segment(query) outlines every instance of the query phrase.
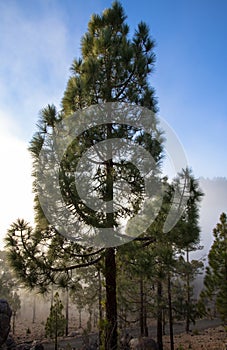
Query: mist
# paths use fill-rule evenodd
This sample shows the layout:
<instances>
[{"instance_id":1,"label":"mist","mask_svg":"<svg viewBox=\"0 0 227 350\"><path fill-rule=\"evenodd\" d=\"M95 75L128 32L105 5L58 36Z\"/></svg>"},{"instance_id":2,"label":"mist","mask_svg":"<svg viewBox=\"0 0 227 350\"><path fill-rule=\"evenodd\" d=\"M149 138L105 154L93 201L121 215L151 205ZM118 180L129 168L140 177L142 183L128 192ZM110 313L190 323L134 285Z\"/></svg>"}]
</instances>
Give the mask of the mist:
<instances>
[{"instance_id":1,"label":"mist","mask_svg":"<svg viewBox=\"0 0 227 350\"><path fill-rule=\"evenodd\" d=\"M201 202L200 211L200 217L201 239L201 245L204 247L202 251L196 253L197 256L200 255L200 256L205 255L207 256L213 241L213 230L216 226L219 221L220 216L222 212L227 212L227 178L216 178L212 179L204 178L200 178L199 183L200 183L200 187L204 194L204 196Z\"/></svg>"}]
</instances>

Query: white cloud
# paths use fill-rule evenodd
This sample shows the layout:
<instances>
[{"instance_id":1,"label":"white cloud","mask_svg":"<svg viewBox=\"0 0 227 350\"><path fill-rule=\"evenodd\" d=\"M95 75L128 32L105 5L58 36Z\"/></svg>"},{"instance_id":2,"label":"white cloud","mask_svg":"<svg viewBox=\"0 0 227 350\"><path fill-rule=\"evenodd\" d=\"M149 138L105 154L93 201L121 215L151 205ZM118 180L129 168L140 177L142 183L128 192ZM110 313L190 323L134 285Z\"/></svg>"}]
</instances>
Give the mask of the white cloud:
<instances>
[{"instance_id":1,"label":"white cloud","mask_svg":"<svg viewBox=\"0 0 227 350\"><path fill-rule=\"evenodd\" d=\"M23 218L27 221L33 222L33 200L32 189L31 166L31 159L28 151L27 150L27 144L13 135L14 126L8 117L0 115L0 123L1 127L0 132L0 162L1 166L0 177L0 197L1 195L0 204L0 245L2 245L3 239L10 224L18 218Z\"/></svg>"},{"instance_id":2,"label":"white cloud","mask_svg":"<svg viewBox=\"0 0 227 350\"><path fill-rule=\"evenodd\" d=\"M50 14L45 8L43 13L35 14L30 18L27 15L25 10L16 3L7 3L7 5L0 4L1 17L0 30L0 49L3 54L0 57L0 102L1 110L7 111L11 115L14 120L23 124L26 122L26 128L31 130L35 124L39 110L44 107L49 103L54 103L59 106L66 83L69 72L69 67L73 58L72 48L69 44L68 39L69 39L66 25L57 12Z\"/></svg>"},{"instance_id":3,"label":"white cloud","mask_svg":"<svg viewBox=\"0 0 227 350\"><path fill-rule=\"evenodd\" d=\"M28 151L27 150L27 144L16 137L13 136L14 125L8 118L8 121L0 115L0 121L1 125L0 134L0 162L1 166L0 179L0 194L1 198L0 203L0 242L2 245L2 241L10 224L18 218L23 218L28 221L33 222L33 200L32 189L31 166L31 159Z\"/></svg>"},{"instance_id":4,"label":"white cloud","mask_svg":"<svg viewBox=\"0 0 227 350\"><path fill-rule=\"evenodd\" d=\"M59 105L66 83L75 48L69 44L69 34L67 30L67 24L63 22L61 15L58 11L50 12L45 1L41 12L34 11L29 17L27 10L16 2L0 2L1 17L0 28L0 49L2 53L0 57L0 160L1 164L0 181L0 243L11 223L19 217L23 218L28 221L33 221L33 203L31 169L31 160L27 148L31 137L35 129L38 112L49 103ZM79 38L74 38L79 44Z\"/></svg>"},{"instance_id":5,"label":"white cloud","mask_svg":"<svg viewBox=\"0 0 227 350\"><path fill-rule=\"evenodd\" d=\"M200 183L202 190L205 195L202 201L201 206L201 224L203 232L203 238L202 243L208 251L209 250L213 240L213 230L216 226L219 221L220 216L222 212L227 212L227 178L219 178L207 179L201 178Z\"/></svg>"},{"instance_id":6,"label":"white cloud","mask_svg":"<svg viewBox=\"0 0 227 350\"><path fill-rule=\"evenodd\" d=\"M227 178L215 178L211 179L207 178L200 178L199 183L204 196L201 202L200 215L200 221L199 221L201 229L201 240L200 244L204 247L202 251L196 251L190 255L194 258L200 258L203 256L207 256L213 242L213 230L216 226L219 221L220 216L222 212L227 212Z\"/></svg>"}]
</instances>

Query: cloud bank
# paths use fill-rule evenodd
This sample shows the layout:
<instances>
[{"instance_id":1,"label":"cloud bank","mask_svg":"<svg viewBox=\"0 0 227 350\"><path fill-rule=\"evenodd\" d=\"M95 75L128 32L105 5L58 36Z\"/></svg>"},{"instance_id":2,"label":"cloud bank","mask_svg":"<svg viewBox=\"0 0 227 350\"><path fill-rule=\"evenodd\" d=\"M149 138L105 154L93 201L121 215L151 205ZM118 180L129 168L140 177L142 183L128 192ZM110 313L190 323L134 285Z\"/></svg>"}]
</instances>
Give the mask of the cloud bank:
<instances>
[{"instance_id":1,"label":"cloud bank","mask_svg":"<svg viewBox=\"0 0 227 350\"><path fill-rule=\"evenodd\" d=\"M2 249L3 242L2 240L6 233L11 223L18 218L23 218L28 221L33 222L33 200L32 189L31 166L31 159L28 151L27 150L27 144L13 135L14 125L4 116L0 115L0 122L1 126L0 133L0 162L1 166L0 179L0 194L1 198L0 203L0 246Z\"/></svg>"}]
</instances>

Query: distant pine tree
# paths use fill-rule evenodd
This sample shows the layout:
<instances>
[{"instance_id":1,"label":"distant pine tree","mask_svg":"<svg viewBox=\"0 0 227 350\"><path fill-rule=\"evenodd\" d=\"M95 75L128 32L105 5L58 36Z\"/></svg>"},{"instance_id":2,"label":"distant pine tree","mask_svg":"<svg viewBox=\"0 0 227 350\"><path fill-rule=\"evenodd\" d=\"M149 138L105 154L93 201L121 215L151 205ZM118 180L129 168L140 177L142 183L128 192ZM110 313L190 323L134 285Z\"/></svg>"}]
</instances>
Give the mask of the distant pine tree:
<instances>
[{"instance_id":1,"label":"distant pine tree","mask_svg":"<svg viewBox=\"0 0 227 350\"><path fill-rule=\"evenodd\" d=\"M57 350L57 342L58 336L63 336L64 334L66 321L65 317L62 312L64 307L59 297L59 294L56 292L54 296L53 304L50 309L50 314L47 319L45 327L45 334L47 337L54 338L55 340L55 350Z\"/></svg>"},{"instance_id":2,"label":"distant pine tree","mask_svg":"<svg viewBox=\"0 0 227 350\"><path fill-rule=\"evenodd\" d=\"M216 308L222 319L226 324L227 320L227 217L226 213L222 213L220 217L220 221L214 229L213 231L214 237L214 241L209 252L208 259L209 265L206 270L206 273L204 281L204 289L201 296L202 296L203 300L207 299L212 300L215 304Z\"/></svg>"}]
</instances>

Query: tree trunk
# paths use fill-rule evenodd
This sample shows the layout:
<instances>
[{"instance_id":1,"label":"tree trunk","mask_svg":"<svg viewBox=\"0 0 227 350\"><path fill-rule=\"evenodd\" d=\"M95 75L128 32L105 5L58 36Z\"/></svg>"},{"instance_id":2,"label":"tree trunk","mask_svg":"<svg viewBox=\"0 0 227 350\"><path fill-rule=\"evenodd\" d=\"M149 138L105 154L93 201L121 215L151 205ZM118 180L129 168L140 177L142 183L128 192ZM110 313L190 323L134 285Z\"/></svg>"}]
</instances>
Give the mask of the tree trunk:
<instances>
[{"instance_id":1,"label":"tree trunk","mask_svg":"<svg viewBox=\"0 0 227 350\"><path fill-rule=\"evenodd\" d=\"M12 334L15 335L15 323L16 315L16 311L13 311L12 316L13 321L12 324Z\"/></svg>"},{"instance_id":2,"label":"tree trunk","mask_svg":"<svg viewBox=\"0 0 227 350\"><path fill-rule=\"evenodd\" d=\"M186 281L186 291L187 295L186 306L186 322L185 327L186 333L189 333L190 327L190 301L191 303L190 296L190 285L189 272L188 268L189 260L189 250L190 249L186 248L186 260L187 264Z\"/></svg>"},{"instance_id":3,"label":"tree trunk","mask_svg":"<svg viewBox=\"0 0 227 350\"><path fill-rule=\"evenodd\" d=\"M162 315L162 329L163 335L166 335L166 317L165 310L163 310Z\"/></svg>"},{"instance_id":4,"label":"tree trunk","mask_svg":"<svg viewBox=\"0 0 227 350\"><path fill-rule=\"evenodd\" d=\"M144 281L142 276L141 275L140 282L140 318L139 316L140 324L140 334L143 338L143 336L147 337L148 335L147 318L146 298L146 294L144 291Z\"/></svg>"},{"instance_id":5,"label":"tree trunk","mask_svg":"<svg viewBox=\"0 0 227 350\"><path fill-rule=\"evenodd\" d=\"M143 336L144 336L144 297L143 282L143 278L141 275L140 282L140 318L139 316L140 324L140 335Z\"/></svg>"},{"instance_id":6,"label":"tree trunk","mask_svg":"<svg viewBox=\"0 0 227 350\"><path fill-rule=\"evenodd\" d=\"M55 315L55 350L58 350L58 321L57 310L56 308Z\"/></svg>"},{"instance_id":7,"label":"tree trunk","mask_svg":"<svg viewBox=\"0 0 227 350\"><path fill-rule=\"evenodd\" d=\"M146 290L144 293L144 336L147 337L148 337L148 333L147 318L147 299Z\"/></svg>"},{"instance_id":8,"label":"tree trunk","mask_svg":"<svg viewBox=\"0 0 227 350\"><path fill-rule=\"evenodd\" d=\"M82 316L81 318L82 314L81 316L82 311L80 307L78 311L79 313L79 328L82 328Z\"/></svg>"},{"instance_id":9,"label":"tree trunk","mask_svg":"<svg viewBox=\"0 0 227 350\"><path fill-rule=\"evenodd\" d=\"M66 299L65 314L66 320L65 333L66 337L68 334L69 318L69 296L68 287L66 287Z\"/></svg>"},{"instance_id":10,"label":"tree trunk","mask_svg":"<svg viewBox=\"0 0 227 350\"><path fill-rule=\"evenodd\" d=\"M116 269L115 252L115 248L107 248L105 254L105 268L106 290L106 312L107 324L105 338L105 350L113 350L117 349L117 310L116 287Z\"/></svg>"},{"instance_id":11,"label":"tree trunk","mask_svg":"<svg viewBox=\"0 0 227 350\"><path fill-rule=\"evenodd\" d=\"M33 308L32 321L33 325L35 323L36 315L36 296L34 296L33 299Z\"/></svg>"},{"instance_id":12,"label":"tree trunk","mask_svg":"<svg viewBox=\"0 0 227 350\"><path fill-rule=\"evenodd\" d=\"M174 343L173 328L173 324L172 307L172 303L171 286L171 282L170 273L168 273L168 299L169 317L169 323L170 341L170 349L173 350L174 350Z\"/></svg>"},{"instance_id":13,"label":"tree trunk","mask_svg":"<svg viewBox=\"0 0 227 350\"><path fill-rule=\"evenodd\" d=\"M97 320L98 316L97 318L97 314L95 310L93 313L93 328L96 328L98 323Z\"/></svg>"},{"instance_id":14,"label":"tree trunk","mask_svg":"<svg viewBox=\"0 0 227 350\"><path fill-rule=\"evenodd\" d=\"M163 338L162 329L162 304L161 306L162 300L162 285L161 281L158 281L157 286L157 338L158 350L163 350L163 341L162 336Z\"/></svg>"},{"instance_id":15,"label":"tree trunk","mask_svg":"<svg viewBox=\"0 0 227 350\"><path fill-rule=\"evenodd\" d=\"M92 316L93 312L91 306L89 306L89 311L88 309L89 314L89 318L87 322L87 331L90 333L92 330Z\"/></svg>"},{"instance_id":16,"label":"tree trunk","mask_svg":"<svg viewBox=\"0 0 227 350\"><path fill-rule=\"evenodd\" d=\"M51 298L50 302L51 304L51 308L53 305L54 296L53 283L51 286Z\"/></svg>"},{"instance_id":17,"label":"tree trunk","mask_svg":"<svg viewBox=\"0 0 227 350\"><path fill-rule=\"evenodd\" d=\"M103 319L102 304L102 287L101 272L99 267L98 269L98 284L99 288L98 292L98 296L99 314L99 348L103 347L102 346L102 331L103 331L101 326L102 324Z\"/></svg>"},{"instance_id":18,"label":"tree trunk","mask_svg":"<svg viewBox=\"0 0 227 350\"><path fill-rule=\"evenodd\" d=\"M117 349L117 309L116 286L116 270L115 251L114 247L109 247L111 248L106 248L105 255L105 272L106 294L106 312L107 324L105 338L105 350L113 350ZM112 146L109 142L108 147L108 156L109 158L106 162L106 223L107 223L106 227L113 230L110 234L113 234L114 226L114 220L113 197L113 186L114 180L113 175L114 171L112 155ZM107 124L107 140L112 138L112 123ZM109 240L108 244L112 243Z\"/></svg>"}]
</instances>

